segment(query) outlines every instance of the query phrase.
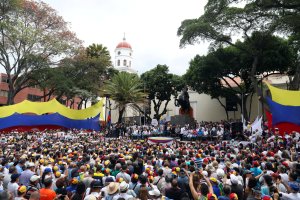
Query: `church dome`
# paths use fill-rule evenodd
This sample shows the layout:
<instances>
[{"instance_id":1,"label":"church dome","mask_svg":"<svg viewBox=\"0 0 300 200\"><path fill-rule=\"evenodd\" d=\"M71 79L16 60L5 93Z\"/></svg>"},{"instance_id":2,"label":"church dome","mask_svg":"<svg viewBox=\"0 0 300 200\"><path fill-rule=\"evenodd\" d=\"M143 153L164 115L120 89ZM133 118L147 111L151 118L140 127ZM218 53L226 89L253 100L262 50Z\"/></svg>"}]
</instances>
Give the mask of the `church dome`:
<instances>
[{"instance_id":1,"label":"church dome","mask_svg":"<svg viewBox=\"0 0 300 200\"><path fill-rule=\"evenodd\" d=\"M125 37L124 37L122 42L121 42L115 47L118 48L127 48L132 49L131 45L127 42L126 41Z\"/></svg>"}]
</instances>

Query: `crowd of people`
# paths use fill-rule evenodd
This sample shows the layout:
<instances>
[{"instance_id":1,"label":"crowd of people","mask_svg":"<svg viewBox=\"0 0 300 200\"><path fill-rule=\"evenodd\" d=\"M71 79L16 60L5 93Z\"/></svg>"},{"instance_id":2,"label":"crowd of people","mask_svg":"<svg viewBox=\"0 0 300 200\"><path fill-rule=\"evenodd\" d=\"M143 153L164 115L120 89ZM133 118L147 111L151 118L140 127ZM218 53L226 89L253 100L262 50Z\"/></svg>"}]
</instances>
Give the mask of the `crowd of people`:
<instances>
[{"instance_id":1,"label":"crowd of people","mask_svg":"<svg viewBox=\"0 0 300 200\"><path fill-rule=\"evenodd\" d=\"M191 199L200 200L251 200L260 199L267 200L271 199L294 200L300 199L300 144L299 133L295 132L285 137L280 136L278 130L271 132L255 133L249 136L247 142L237 141L243 138L230 136L228 141L224 136L227 128L217 123L213 126L219 139L212 138L207 140L183 141L175 138L171 145L155 144L149 144L146 137L134 139L129 128L125 128L119 137L106 137L108 134L95 132L86 133L73 130L67 132L57 131L15 132L2 134L0 142L0 200L23 200L27 199L34 200L85 200L162 199L185 200ZM175 126L167 130L171 133L177 131L179 135L188 128ZM198 131L206 131L203 125L204 129L199 126Z\"/></svg>"}]
</instances>

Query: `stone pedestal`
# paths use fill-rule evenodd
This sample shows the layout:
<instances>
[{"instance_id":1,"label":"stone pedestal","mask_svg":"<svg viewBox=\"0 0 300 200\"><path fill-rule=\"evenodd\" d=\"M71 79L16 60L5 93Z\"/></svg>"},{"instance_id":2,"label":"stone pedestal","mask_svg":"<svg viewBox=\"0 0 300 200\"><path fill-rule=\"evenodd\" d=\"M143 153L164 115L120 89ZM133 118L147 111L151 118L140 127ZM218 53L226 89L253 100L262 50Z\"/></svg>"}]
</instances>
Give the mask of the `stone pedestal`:
<instances>
[{"instance_id":1,"label":"stone pedestal","mask_svg":"<svg viewBox=\"0 0 300 200\"><path fill-rule=\"evenodd\" d=\"M185 126L183 125L190 124L188 125L193 126L195 125L195 121L194 118L193 118L188 115L174 115L176 116L172 116L171 119L171 124L176 125Z\"/></svg>"}]
</instances>

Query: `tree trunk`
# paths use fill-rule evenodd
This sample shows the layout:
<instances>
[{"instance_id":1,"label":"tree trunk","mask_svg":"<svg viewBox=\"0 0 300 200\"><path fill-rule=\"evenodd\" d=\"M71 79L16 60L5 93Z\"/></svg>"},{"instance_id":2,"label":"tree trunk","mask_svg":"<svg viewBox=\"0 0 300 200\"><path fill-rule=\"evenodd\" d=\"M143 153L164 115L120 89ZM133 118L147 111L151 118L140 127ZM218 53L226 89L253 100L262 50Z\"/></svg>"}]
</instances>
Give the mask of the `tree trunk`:
<instances>
[{"instance_id":1,"label":"tree trunk","mask_svg":"<svg viewBox=\"0 0 300 200\"><path fill-rule=\"evenodd\" d=\"M300 88L300 64L298 64L296 71L291 81L290 82L289 86L289 90L299 90Z\"/></svg>"},{"instance_id":2,"label":"tree trunk","mask_svg":"<svg viewBox=\"0 0 300 200\"><path fill-rule=\"evenodd\" d=\"M83 100L83 98L78 105L77 109L80 110L82 108Z\"/></svg>"},{"instance_id":3,"label":"tree trunk","mask_svg":"<svg viewBox=\"0 0 300 200\"><path fill-rule=\"evenodd\" d=\"M118 121L119 124L122 123L122 120L125 109L125 107L121 108L119 108L119 112Z\"/></svg>"},{"instance_id":4,"label":"tree trunk","mask_svg":"<svg viewBox=\"0 0 300 200\"><path fill-rule=\"evenodd\" d=\"M85 110L87 108L87 104L88 100L85 100L84 107L85 105Z\"/></svg>"},{"instance_id":5,"label":"tree trunk","mask_svg":"<svg viewBox=\"0 0 300 200\"><path fill-rule=\"evenodd\" d=\"M11 84L11 80L9 80L8 88L9 86L9 88L7 100L7 105L13 105L14 103L15 90L12 83Z\"/></svg>"},{"instance_id":6,"label":"tree trunk","mask_svg":"<svg viewBox=\"0 0 300 200\"><path fill-rule=\"evenodd\" d=\"M219 98L217 98L217 99L220 104L224 109L226 114L227 120L229 120L229 115L225 105L223 104Z\"/></svg>"},{"instance_id":7,"label":"tree trunk","mask_svg":"<svg viewBox=\"0 0 300 200\"><path fill-rule=\"evenodd\" d=\"M255 56L253 61L252 64L251 74L250 75L254 90L254 92L258 93L257 92L259 91L257 78L256 77L256 72L258 61L258 56Z\"/></svg>"},{"instance_id":8,"label":"tree trunk","mask_svg":"<svg viewBox=\"0 0 300 200\"><path fill-rule=\"evenodd\" d=\"M252 103L254 92L251 93L250 102L250 106L248 115L248 119L252 118L251 117Z\"/></svg>"},{"instance_id":9,"label":"tree trunk","mask_svg":"<svg viewBox=\"0 0 300 200\"><path fill-rule=\"evenodd\" d=\"M241 111L241 113L243 116L244 120L249 121L247 108L246 104L247 106L247 100L248 96L246 95L242 95L244 96L240 98L243 98L243 100L241 99L239 103Z\"/></svg>"}]
</instances>

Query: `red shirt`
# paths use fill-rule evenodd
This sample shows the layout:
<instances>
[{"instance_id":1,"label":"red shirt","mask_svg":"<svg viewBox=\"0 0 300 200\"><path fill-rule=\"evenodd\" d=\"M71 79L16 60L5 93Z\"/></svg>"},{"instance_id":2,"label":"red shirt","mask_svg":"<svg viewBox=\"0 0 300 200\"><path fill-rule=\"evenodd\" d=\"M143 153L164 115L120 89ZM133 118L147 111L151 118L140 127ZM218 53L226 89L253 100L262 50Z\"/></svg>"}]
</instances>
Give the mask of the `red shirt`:
<instances>
[{"instance_id":1,"label":"red shirt","mask_svg":"<svg viewBox=\"0 0 300 200\"><path fill-rule=\"evenodd\" d=\"M45 188L41 188L43 189L40 189L40 200L51 200L55 199L56 195L55 191L50 189Z\"/></svg>"}]
</instances>

